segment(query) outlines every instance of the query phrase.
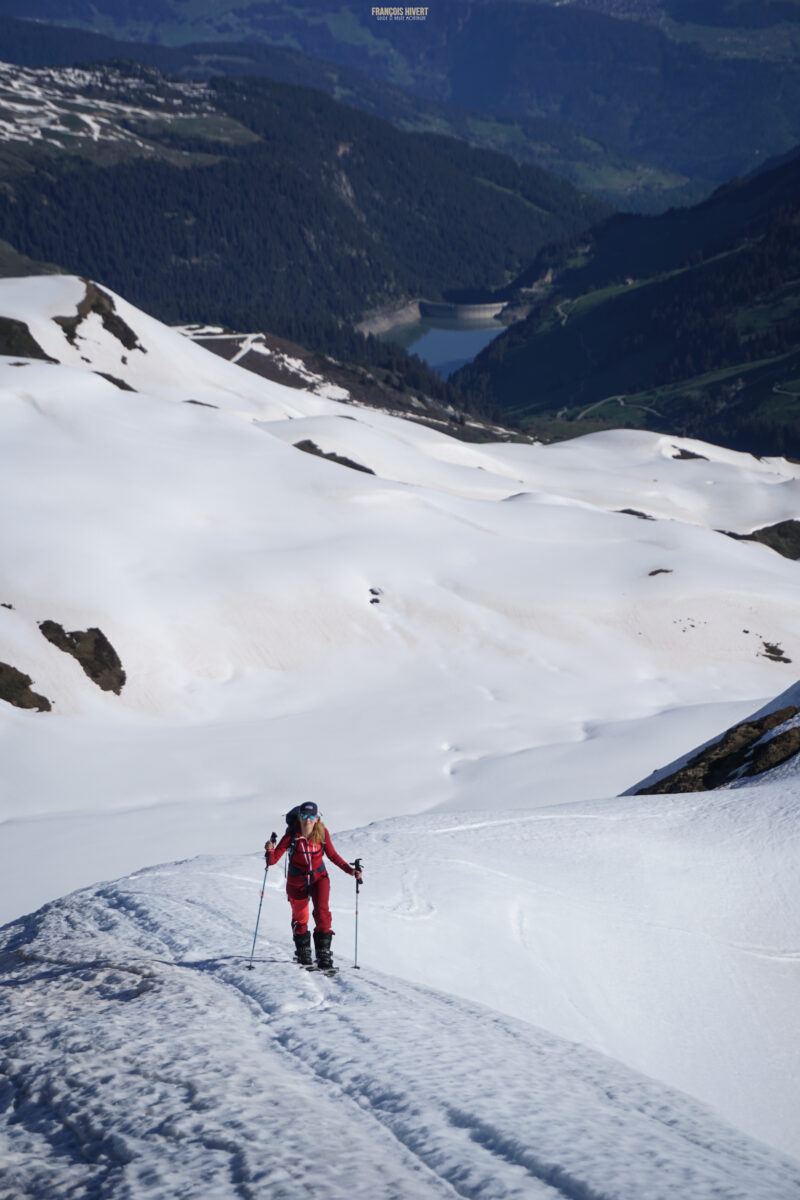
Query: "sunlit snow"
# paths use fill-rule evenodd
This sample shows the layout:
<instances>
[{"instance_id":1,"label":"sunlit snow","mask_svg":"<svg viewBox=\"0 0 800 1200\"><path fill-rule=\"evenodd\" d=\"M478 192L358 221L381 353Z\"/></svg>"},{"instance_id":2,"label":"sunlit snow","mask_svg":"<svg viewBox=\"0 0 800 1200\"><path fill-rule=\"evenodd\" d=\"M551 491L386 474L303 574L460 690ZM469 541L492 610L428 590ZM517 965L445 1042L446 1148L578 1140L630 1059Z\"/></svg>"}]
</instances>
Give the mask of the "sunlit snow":
<instances>
[{"instance_id":1,"label":"sunlit snow","mask_svg":"<svg viewBox=\"0 0 800 1200\"><path fill-rule=\"evenodd\" d=\"M796 565L766 547L725 537L800 516L800 466L655 434L623 430L552 446L462 443L422 425L269 382L227 363L113 296L136 345L126 347L95 310L79 321L72 344L56 317L74 317L87 294L84 280L51 277L0 282L0 315L23 321L51 363L16 357L0 359L3 530L0 560L0 660L27 674L53 710L39 713L0 702L0 920L12 921L75 888L137 873L56 905L5 930L12 1010L9 1154L30 1195L64 1195L82 1177L116 1195L202 1195L305 1194L289 1176L295 1127L312 1094L325 1113L324 1146L364 1163L358 1191L337 1157L336 1186L351 1195L788 1197L800 1186L793 1167L720 1122L797 1155L797 811L793 781L704 796L607 799L747 715L794 682L800 650ZM289 806L311 796L320 802L348 857L365 856L364 972L322 981L289 964L287 910L277 878L267 887L260 957L280 959L243 971L261 875L257 851ZM99 627L120 657L127 679L120 695L103 691L37 628L46 619L75 632ZM348 879L334 879L338 956L353 912ZM295 449L307 441L373 470L370 476ZM340 1103L366 1112L365 1125L340 1134ZM62 1126L75 1137L62 1155L44 1145ZM127 1124L113 1115L121 1080L130 1104ZM717 1111L716 1117L660 1085L678 1088Z\"/></svg>"},{"instance_id":2,"label":"sunlit snow","mask_svg":"<svg viewBox=\"0 0 800 1200\"><path fill-rule=\"evenodd\" d=\"M694 840L664 802L649 836L631 804L594 809L601 855L584 836L587 813L525 815L520 826L493 818L457 826L430 817L377 825L336 842L367 857L371 870L361 901L362 970L353 971L353 882L341 874L334 880L339 976L308 974L288 961L283 879L269 879L252 973L247 967L262 872L255 857L210 858L159 867L71 897L7 928L0 982L13 985L3 1039L7 1053L5 1102L15 1114L0 1133L8 1180L17 1196L319 1197L617 1198L621 1200L790 1199L800 1187L800 1166L744 1136L694 1100L533 1024L550 1006L562 1026L604 1025L610 1053L663 1039L663 1058L694 1045L696 1075L715 1066L719 1043L753 1033L758 1017L739 1010L763 963L727 946L719 915L706 917L697 902L722 897L719 854L709 842L702 867L715 869L680 898L657 846L689 850ZM633 844L656 875L648 889L683 917L684 931L669 928L668 910L634 911L644 891L629 870ZM773 1089L759 1092L766 1120L796 1102L777 1063L766 1063ZM705 829L737 835L737 818L713 808ZM697 978L689 1012L678 1002L689 967ZM724 994L717 956L726 954L732 992ZM682 969L682 948L699 945ZM591 893L603 887L598 911Z\"/></svg>"}]
</instances>

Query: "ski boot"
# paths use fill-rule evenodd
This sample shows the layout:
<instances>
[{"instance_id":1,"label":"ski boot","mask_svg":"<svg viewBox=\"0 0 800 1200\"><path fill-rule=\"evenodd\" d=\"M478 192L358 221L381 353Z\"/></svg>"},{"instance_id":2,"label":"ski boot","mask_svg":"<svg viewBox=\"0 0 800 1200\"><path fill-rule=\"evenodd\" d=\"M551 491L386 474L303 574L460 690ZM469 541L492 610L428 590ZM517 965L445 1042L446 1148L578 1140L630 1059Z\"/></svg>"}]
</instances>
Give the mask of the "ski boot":
<instances>
[{"instance_id":1,"label":"ski boot","mask_svg":"<svg viewBox=\"0 0 800 1200\"><path fill-rule=\"evenodd\" d=\"M318 969L322 971L330 971L335 970L333 962L331 947L332 932L325 932L315 931L314 936L315 952Z\"/></svg>"},{"instance_id":2,"label":"ski boot","mask_svg":"<svg viewBox=\"0 0 800 1200\"><path fill-rule=\"evenodd\" d=\"M294 959L299 964L305 966L312 966L311 941L311 933L307 931L304 933L294 935L295 951Z\"/></svg>"}]
</instances>

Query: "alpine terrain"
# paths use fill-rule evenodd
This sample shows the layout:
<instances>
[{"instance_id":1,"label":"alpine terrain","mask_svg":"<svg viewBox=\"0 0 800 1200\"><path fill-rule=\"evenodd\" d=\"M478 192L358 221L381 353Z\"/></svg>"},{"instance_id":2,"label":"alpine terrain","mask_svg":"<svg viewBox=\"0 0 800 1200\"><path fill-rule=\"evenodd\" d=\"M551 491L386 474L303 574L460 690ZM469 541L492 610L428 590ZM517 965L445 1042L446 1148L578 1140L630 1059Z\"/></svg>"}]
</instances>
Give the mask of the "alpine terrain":
<instances>
[{"instance_id":1,"label":"alpine terrain","mask_svg":"<svg viewBox=\"0 0 800 1200\"><path fill-rule=\"evenodd\" d=\"M285 384L227 360L136 308L98 280L64 274L0 280L0 436L4 447L0 568L0 1005L0 1197L19 1197L406 1197L789 1200L800 1192L796 999L800 975L797 799L800 631L796 559L800 466L662 432L606 430L554 445L458 439L422 417L392 415L319 371ZM263 844L293 804L316 801L344 859L364 861L364 887L332 870L334 978L295 965L281 866L264 871ZM241 349L270 364L277 350L253 337Z\"/></svg>"}]
</instances>

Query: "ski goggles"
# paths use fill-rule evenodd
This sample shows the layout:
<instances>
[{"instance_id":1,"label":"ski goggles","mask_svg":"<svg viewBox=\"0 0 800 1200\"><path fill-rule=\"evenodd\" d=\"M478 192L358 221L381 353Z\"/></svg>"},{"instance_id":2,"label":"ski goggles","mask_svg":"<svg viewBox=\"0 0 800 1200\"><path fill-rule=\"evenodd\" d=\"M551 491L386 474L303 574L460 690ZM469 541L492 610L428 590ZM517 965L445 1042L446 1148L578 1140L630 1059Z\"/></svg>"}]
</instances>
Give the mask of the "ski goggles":
<instances>
[{"instance_id":1,"label":"ski goggles","mask_svg":"<svg viewBox=\"0 0 800 1200\"><path fill-rule=\"evenodd\" d=\"M317 821L317 814L311 813L307 813L301 812L299 815L300 820L304 820Z\"/></svg>"}]
</instances>

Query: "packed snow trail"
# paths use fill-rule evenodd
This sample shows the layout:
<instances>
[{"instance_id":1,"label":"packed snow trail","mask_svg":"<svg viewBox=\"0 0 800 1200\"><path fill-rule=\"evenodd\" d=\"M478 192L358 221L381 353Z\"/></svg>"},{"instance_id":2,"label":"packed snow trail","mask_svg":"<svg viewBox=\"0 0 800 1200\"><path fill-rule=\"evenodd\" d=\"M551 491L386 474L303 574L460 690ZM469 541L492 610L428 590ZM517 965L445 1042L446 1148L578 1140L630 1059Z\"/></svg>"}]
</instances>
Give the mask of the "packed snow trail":
<instances>
[{"instance_id":1,"label":"packed snow trail","mask_svg":"<svg viewBox=\"0 0 800 1200\"><path fill-rule=\"evenodd\" d=\"M287 914L273 902L252 972L246 970L260 867L253 857L172 864L68 897L2 930L0 985L4 1004L0 1143L5 1169L0 1195L5 1200L112 1200L318 1197L322 1200L428 1200L463 1197L472 1200L701 1200L790 1200L800 1188L800 1167L726 1125L695 1101L636 1074L603 1056L475 1004L373 972L342 969L334 980L301 971L288 960L288 937L278 931Z\"/></svg>"}]
</instances>

